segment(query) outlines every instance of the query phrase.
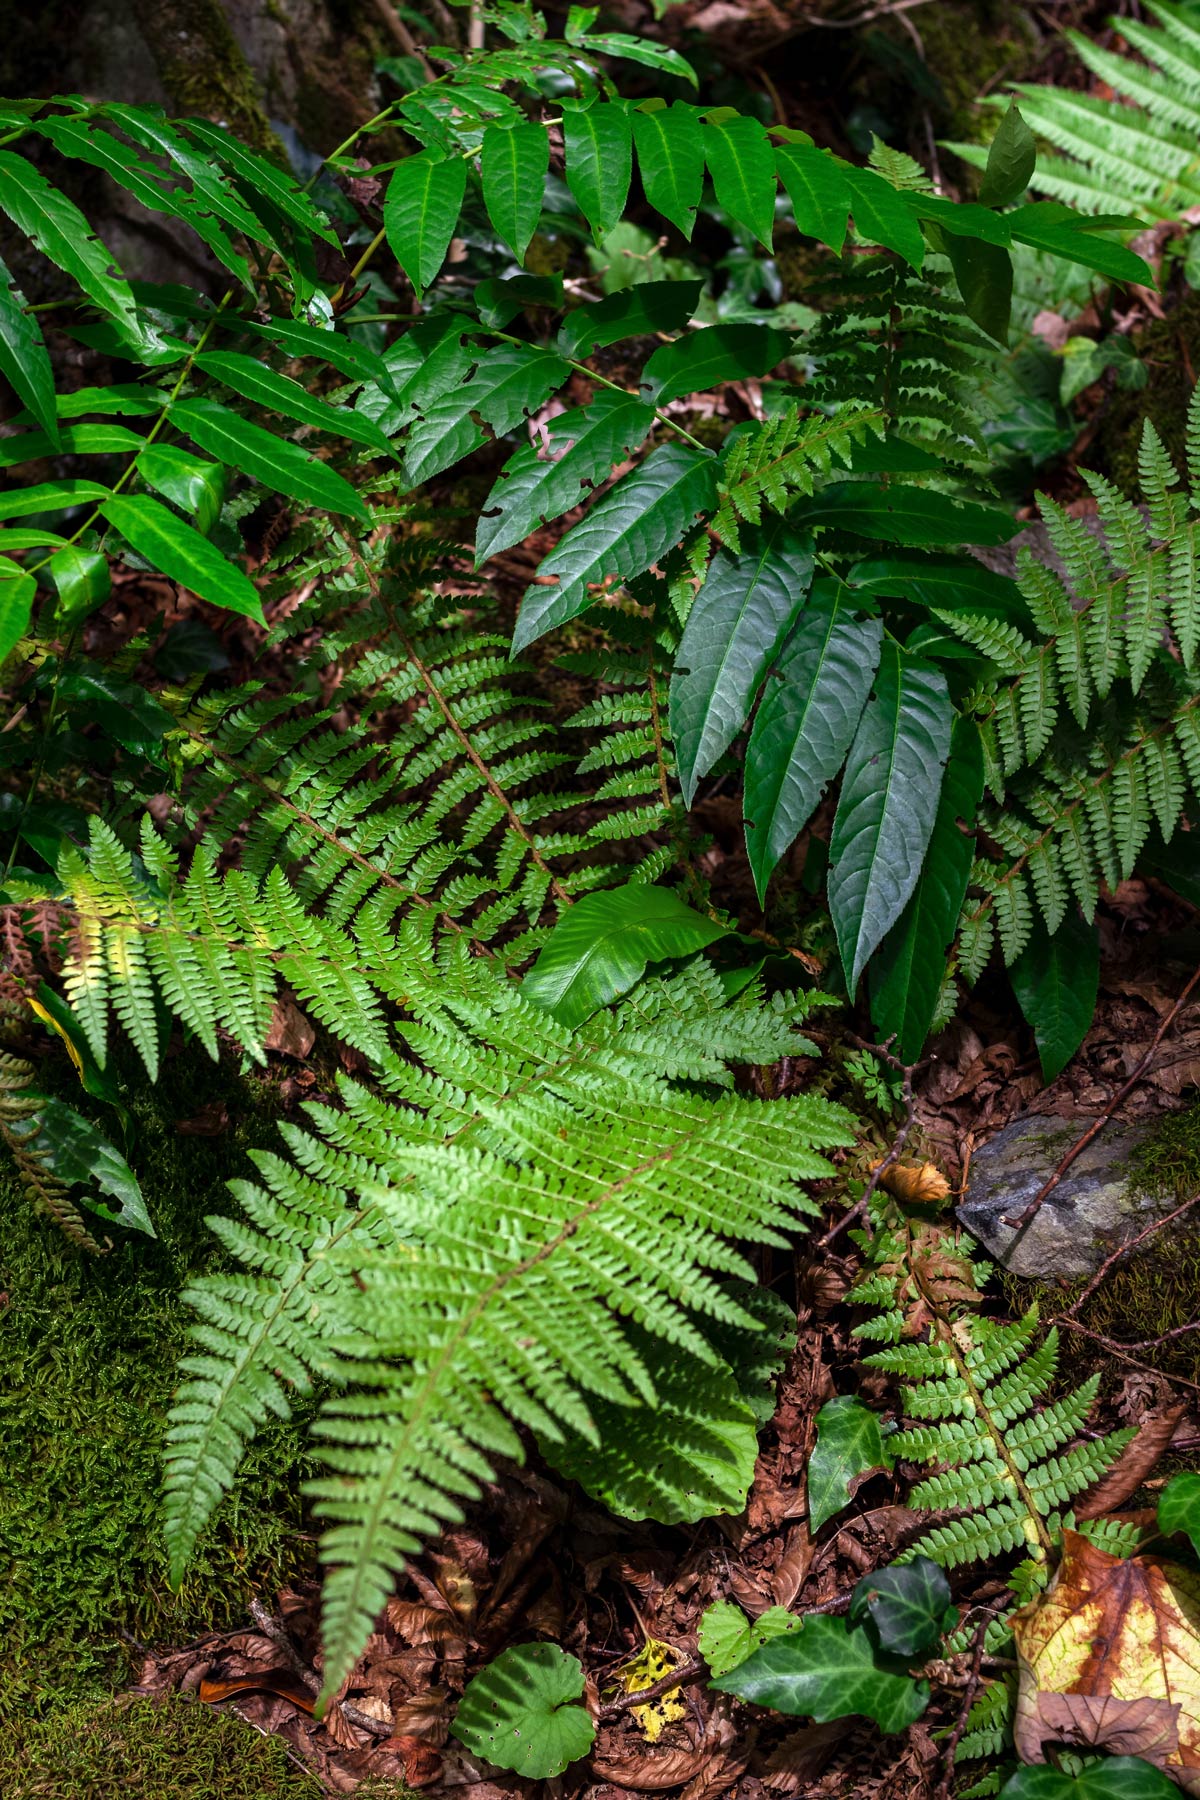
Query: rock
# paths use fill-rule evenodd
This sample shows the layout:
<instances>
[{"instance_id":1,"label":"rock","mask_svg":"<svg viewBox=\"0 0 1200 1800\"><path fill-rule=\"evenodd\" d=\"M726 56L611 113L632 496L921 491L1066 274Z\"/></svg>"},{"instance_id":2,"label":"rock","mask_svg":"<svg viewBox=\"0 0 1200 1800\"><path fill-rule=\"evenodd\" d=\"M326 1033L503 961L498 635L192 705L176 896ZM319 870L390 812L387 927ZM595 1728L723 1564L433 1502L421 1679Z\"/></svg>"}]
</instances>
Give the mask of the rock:
<instances>
[{"instance_id":1,"label":"rock","mask_svg":"<svg viewBox=\"0 0 1200 1800\"><path fill-rule=\"evenodd\" d=\"M1092 1274L1108 1254L1177 1204L1175 1195L1147 1196L1136 1192L1130 1178L1130 1159L1150 1127L1109 1123L1078 1158L1019 1235L1004 1219L1019 1217L1087 1125L1086 1121L1029 1115L1007 1125L972 1158L966 1199L957 1212L960 1220L998 1262L1014 1274L1048 1281Z\"/></svg>"}]
</instances>

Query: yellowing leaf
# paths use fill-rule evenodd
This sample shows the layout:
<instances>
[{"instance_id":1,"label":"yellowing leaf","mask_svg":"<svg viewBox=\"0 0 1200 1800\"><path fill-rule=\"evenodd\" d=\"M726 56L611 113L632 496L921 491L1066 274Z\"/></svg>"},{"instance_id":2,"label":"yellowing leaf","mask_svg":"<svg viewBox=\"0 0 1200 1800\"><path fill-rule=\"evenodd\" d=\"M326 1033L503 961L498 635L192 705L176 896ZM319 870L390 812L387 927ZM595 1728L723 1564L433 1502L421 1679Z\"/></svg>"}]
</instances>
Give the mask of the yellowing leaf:
<instances>
[{"instance_id":1,"label":"yellowing leaf","mask_svg":"<svg viewBox=\"0 0 1200 1800\"><path fill-rule=\"evenodd\" d=\"M1018 1755L1026 1762L1045 1762L1047 1747L1056 1744L1139 1757L1155 1765L1190 1795L1200 1796L1200 1576L1154 1556L1120 1559L1101 1550L1077 1533L1066 1531L1062 1562L1052 1587L1013 1616L1020 1675L1013 1737Z\"/></svg>"},{"instance_id":2,"label":"yellowing leaf","mask_svg":"<svg viewBox=\"0 0 1200 1800\"><path fill-rule=\"evenodd\" d=\"M684 1659L674 1646L648 1636L641 1651L633 1658L614 1671L614 1677L626 1695L641 1692L671 1672ZM633 1717L649 1742L656 1742L662 1735L667 1726L683 1719L687 1715L681 1688L672 1688L651 1702L631 1709Z\"/></svg>"},{"instance_id":3,"label":"yellowing leaf","mask_svg":"<svg viewBox=\"0 0 1200 1800\"><path fill-rule=\"evenodd\" d=\"M950 1197L950 1185L944 1174L931 1161L916 1165L896 1162L884 1170L880 1178L880 1185L905 1205L935 1205ZM880 1164L875 1163L871 1169L879 1168Z\"/></svg>"},{"instance_id":4,"label":"yellowing leaf","mask_svg":"<svg viewBox=\"0 0 1200 1800\"><path fill-rule=\"evenodd\" d=\"M84 1064L78 1048L66 1030L38 1000L30 996L26 996L28 1005L39 1019L60 1036L66 1047L69 1056L82 1082L86 1082Z\"/></svg>"}]
</instances>

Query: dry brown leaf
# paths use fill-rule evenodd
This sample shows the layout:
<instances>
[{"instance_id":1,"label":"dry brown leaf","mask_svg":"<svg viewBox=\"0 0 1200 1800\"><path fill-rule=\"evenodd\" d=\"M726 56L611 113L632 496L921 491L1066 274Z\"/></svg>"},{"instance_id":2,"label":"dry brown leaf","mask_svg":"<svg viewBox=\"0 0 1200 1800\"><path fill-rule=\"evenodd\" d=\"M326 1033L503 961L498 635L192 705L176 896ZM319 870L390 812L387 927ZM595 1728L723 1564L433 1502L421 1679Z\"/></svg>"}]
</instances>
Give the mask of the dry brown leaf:
<instances>
[{"instance_id":1,"label":"dry brown leaf","mask_svg":"<svg viewBox=\"0 0 1200 1800\"><path fill-rule=\"evenodd\" d=\"M214 1704L236 1696L254 1693L267 1693L286 1700L311 1715L314 1707L314 1696L289 1669L269 1668L226 1678L205 1678L200 1682L199 1699L206 1704Z\"/></svg>"},{"instance_id":2,"label":"dry brown leaf","mask_svg":"<svg viewBox=\"0 0 1200 1800\"><path fill-rule=\"evenodd\" d=\"M641 1792L665 1791L693 1780L702 1772L713 1758L713 1751L705 1748L669 1751L652 1757L639 1755L611 1760L593 1756L590 1765L592 1775L596 1780L609 1782Z\"/></svg>"},{"instance_id":3,"label":"dry brown leaf","mask_svg":"<svg viewBox=\"0 0 1200 1800\"><path fill-rule=\"evenodd\" d=\"M1142 1485L1168 1447L1186 1410L1186 1404L1178 1404L1160 1413L1145 1418L1137 1434L1103 1478L1074 1508L1076 1520L1087 1521L1102 1517L1120 1508Z\"/></svg>"},{"instance_id":4,"label":"dry brown leaf","mask_svg":"<svg viewBox=\"0 0 1200 1800\"><path fill-rule=\"evenodd\" d=\"M460 1621L447 1609L404 1600L394 1597L388 1601L386 1611L388 1621L400 1637L414 1647L429 1644L437 1644L453 1654L452 1646L456 1646L460 1655L465 1648Z\"/></svg>"},{"instance_id":5,"label":"dry brown leaf","mask_svg":"<svg viewBox=\"0 0 1200 1800\"><path fill-rule=\"evenodd\" d=\"M1021 1672L1013 1732L1016 1750L1024 1762L1044 1762L1046 1744L1062 1744L1142 1757L1163 1770L1189 1794L1200 1796L1200 1576L1156 1557L1114 1558L1076 1532L1066 1531L1062 1563L1050 1589L1016 1613L1012 1621Z\"/></svg>"},{"instance_id":6,"label":"dry brown leaf","mask_svg":"<svg viewBox=\"0 0 1200 1800\"><path fill-rule=\"evenodd\" d=\"M427 1786L440 1779L443 1769L443 1761L440 1751L421 1738L407 1733L399 1733L387 1739L379 1748L383 1752L400 1757L404 1765L405 1779L409 1786L416 1788Z\"/></svg>"},{"instance_id":7,"label":"dry brown leaf","mask_svg":"<svg viewBox=\"0 0 1200 1800\"><path fill-rule=\"evenodd\" d=\"M949 1181L934 1163L909 1164L897 1161L884 1168L880 1178L880 1185L902 1203L910 1205L936 1205L946 1200L951 1192ZM887 1159L879 1159L871 1168L872 1174Z\"/></svg>"},{"instance_id":8,"label":"dry brown leaf","mask_svg":"<svg viewBox=\"0 0 1200 1800\"><path fill-rule=\"evenodd\" d=\"M849 1733L852 1722L848 1719L839 1719L828 1723L805 1726L793 1732L773 1749L767 1760L763 1777L764 1785L776 1793L795 1794L825 1770L837 1746Z\"/></svg>"},{"instance_id":9,"label":"dry brown leaf","mask_svg":"<svg viewBox=\"0 0 1200 1800\"><path fill-rule=\"evenodd\" d=\"M316 1042L316 1033L310 1022L291 998L282 995L275 1003L268 1033L264 1041L265 1048L303 1061L311 1052Z\"/></svg>"}]
</instances>

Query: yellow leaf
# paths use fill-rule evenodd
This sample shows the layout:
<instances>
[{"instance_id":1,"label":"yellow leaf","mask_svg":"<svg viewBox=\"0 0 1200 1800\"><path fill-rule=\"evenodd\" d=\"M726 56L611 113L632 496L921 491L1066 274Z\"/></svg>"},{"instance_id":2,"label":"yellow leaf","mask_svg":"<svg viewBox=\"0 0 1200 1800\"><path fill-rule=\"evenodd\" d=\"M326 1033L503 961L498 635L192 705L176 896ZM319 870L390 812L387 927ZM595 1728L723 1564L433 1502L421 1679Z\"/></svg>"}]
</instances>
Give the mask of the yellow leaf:
<instances>
[{"instance_id":1,"label":"yellow leaf","mask_svg":"<svg viewBox=\"0 0 1200 1800\"><path fill-rule=\"evenodd\" d=\"M905 1205L938 1205L950 1196L950 1185L944 1174L931 1161L918 1165L895 1162L885 1169L880 1178L880 1185ZM883 1158L872 1166L872 1172L880 1166Z\"/></svg>"},{"instance_id":2,"label":"yellow leaf","mask_svg":"<svg viewBox=\"0 0 1200 1800\"><path fill-rule=\"evenodd\" d=\"M81 1056L70 1035L45 1007L36 999L27 995L26 999L31 1009L39 1019L62 1038L71 1060L75 1067L81 1081L85 1081L85 1071Z\"/></svg>"},{"instance_id":3,"label":"yellow leaf","mask_svg":"<svg viewBox=\"0 0 1200 1800\"><path fill-rule=\"evenodd\" d=\"M668 1674L686 1658L670 1644L648 1637L641 1652L612 1672L624 1694L628 1695L643 1691ZM673 1688L647 1704L631 1708L632 1716L649 1742L657 1742L668 1725L683 1719L687 1715L681 1688Z\"/></svg>"}]
</instances>

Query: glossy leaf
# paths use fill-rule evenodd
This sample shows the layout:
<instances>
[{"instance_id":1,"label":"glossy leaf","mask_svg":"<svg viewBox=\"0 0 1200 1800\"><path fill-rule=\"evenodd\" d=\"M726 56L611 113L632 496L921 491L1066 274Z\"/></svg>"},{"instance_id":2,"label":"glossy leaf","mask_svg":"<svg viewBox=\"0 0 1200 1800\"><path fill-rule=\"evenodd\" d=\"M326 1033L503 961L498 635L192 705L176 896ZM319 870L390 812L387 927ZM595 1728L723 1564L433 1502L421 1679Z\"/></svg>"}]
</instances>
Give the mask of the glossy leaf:
<instances>
[{"instance_id":1,"label":"glossy leaf","mask_svg":"<svg viewBox=\"0 0 1200 1800\"><path fill-rule=\"evenodd\" d=\"M694 108L678 105L632 113L632 125L643 186L648 203L690 240L702 194L705 163L703 134Z\"/></svg>"},{"instance_id":2,"label":"glossy leaf","mask_svg":"<svg viewBox=\"0 0 1200 1800\"><path fill-rule=\"evenodd\" d=\"M817 1441L809 1457L807 1479L809 1530L812 1535L849 1503L857 1479L869 1471L890 1467L890 1458L885 1445L879 1414L853 1396L840 1396L823 1404L816 1416Z\"/></svg>"},{"instance_id":3,"label":"glossy leaf","mask_svg":"<svg viewBox=\"0 0 1200 1800\"><path fill-rule=\"evenodd\" d=\"M42 483L0 494L0 519L35 516L41 513L70 510L84 503L105 498L111 490L94 481L81 478L70 478L52 482Z\"/></svg>"},{"instance_id":4,"label":"glossy leaf","mask_svg":"<svg viewBox=\"0 0 1200 1800\"><path fill-rule=\"evenodd\" d=\"M77 1195L79 1202L104 1219L152 1237L156 1235L140 1186L126 1160L93 1124L56 1097L43 1100L39 1112L41 1127L38 1137L38 1160L60 1181L69 1186L79 1185L84 1190ZM97 1189L117 1204L110 1206L98 1197Z\"/></svg>"},{"instance_id":5,"label":"glossy leaf","mask_svg":"<svg viewBox=\"0 0 1200 1800\"><path fill-rule=\"evenodd\" d=\"M534 585L526 590L513 638L514 653L553 628L579 615L597 600L589 590L615 578L627 579L645 571L677 544L697 517L716 505L717 459L683 444L667 444L653 451L647 460L618 483L563 538L538 569L539 577L557 576L557 585Z\"/></svg>"},{"instance_id":6,"label":"glossy leaf","mask_svg":"<svg viewBox=\"0 0 1200 1800\"><path fill-rule=\"evenodd\" d=\"M689 81L693 87L697 86L697 77L690 64L678 52L644 37L609 32L605 33L588 33L579 40L581 46L593 52L641 64Z\"/></svg>"},{"instance_id":7,"label":"glossy leaf","mask_svg":"<svg viewBox=\"0 0 1200 1800\"><path fill-rule=\"evenodd\" d=\"M791 201L797 230L838 252L842 249L847 229L850 206L850 188L840 165L826 152L806 144L786 142L776 148L776 161L779 177Z\"/></svg>"},{"instance_id":8,"label":"glossy leaf","mask_svg":"<svg viewBox=\"0 0 1200 1800\"><path fill-rule=\"evenodd\" d=\"M123 426L104 422L86 422L64 426L59 432L58 449L64 454L87 455L127 454L138 450L144 441L142 437ZM0 439L0 468L17 465L51 454L55 448L54 441L41 431Z\"/></svg>"},{"instance_id":9,"label":"glossy leaf","mask_svg":"<svg viewBox=\"0 0 1200 1800\"><path fill-rule=\"evenodd\" d=\"M36 588L35 578L8 556L0 556L0 663L5 660L17 644L28 633Z\"/></svg>"},{"instance_id":10,"label":"glossy leaf","mask_svg":"<svg viewBox=\"0 0 1200 1800\"><path fill-rule=\"evenodd\" d=\"M305 232L336 245L336 235L305 189L275 162L246 148L233 133L209 120L190 117L181 122L188 135L211 150L233 175L244 182L250 194L261 197Z\"/></svg>"},{"instance_id":11,"label":"glossy leaf","mask_svg":"<svg viewBox=\"0 0 1200 1800\"><path fill-rule=\"evenodd\" d=\"M103 496L99 508L135 551L159 571L212 604L234 611L265 625L260 598L250 579L224 557L210 541L163 505L148 496L110 495Z\"/></svg>"},{"instance_id":12,"label":"glossy leaf","mask_svg":"<svg viewBox=\"0 0 1200 1800\"><path fill-rule=\"evenodd\" d=\"M1087 222L1068 208L1052 202L1027 203L1011 216L1012 239L1096 271L1111 280L1154 286L1154 276L1146 262L1138 255L1113 239L1085 227Z\"/></svg>"},{"instance_id":13,"label":"glossy leaf","mask_svg":"<svg viewBox=\"0 0 1200 1800\"><path fill-rule=\"evenodd\" d=\"M930 609L943 608L959 612L978 613L1013 622L1024 630L1030 623L1027 605L1013 579L987 568L971 556L940 556L917 550L897 550L884 557L865 559L852 567L846 577L853 590L906 599Z\"/></svg>"},{"instance_id":14,"label":"glossy leaf","mask_svg":"<svg viewBox=\"0 0 1200 1800\"><path fill-rule=\"evenodd\" d=\"M491 126L484 133L481 148L481 180L485 204L493 226L512 251L518 263L522 263L541 216L544 187L549 164L549 137L543 125L530 122L507 127Z\"/></svg>"},{"instance_id":15,"label":"glossy leaf","mask_svg":"<svg viewBox=\"0 0 1200 1800\"><path fill-rule=\"evenodd\" d=\"M515 1645L501 1652L469 1684L457 1708L451 1729L454 1736L474 1754L529 1781L543 1781L558 1775L590 1750L596 1733L591 1718L579 1701L584 1693L584 1676L580 1661L549 1642Z\"/></svg>"},{"instance_id":16,"label":"glossy leaf","mask_svg":"<svg viewBox=\"0 0 1200 1800\"><path fill-rule=\"evenodd\" d=\"M639 283L597 302L577 307L568 314L559 333L558 345L564 355L577 359L591 355L593 351L632 336L679 332L687 325L699 304L703 289L702 280L689 280Z\"/></svg>"},{"instance_id":17,"label":"glossy leaf","mask_svg":"<svg viewBox=\"0 0 1200 1800\"><path fill-rule=\"evenodd\" d=\"M1007 543L1019 528L1017 521L1001 507L960 500L931 489L894 483L886 487L866 482L831 483L795 512L793 521L805 525L828 525L866 537L908 546L966 544L993 546Z\"/></svg>"},{"instance_id":18,"label":"glossy leaf","mask_svg":"<svg viewBox=\"0 0 1200 1800\"><path fill-rule=\"evenodd\" d=\"M267 487L316 508L368 521L370 515L352 486L335 471L288 440L277 436L215 401L196 397L172 406L171 421L204 450L228 466L244 472Z\"/></svg>"},{"instance_id":19,"label":"glossy leaf","mask_svg":"<svg viewBox=\"0 0 1200 1800\"><path fill-rule=\"evenodd\" d=\"M445 158L428 149L401 161L391 175L384 204L383 217L388 242L401 268L418 294L422 294L439 272L456 229L465 191L467 168L462 157Z\"/></svg>"},{"instance_id":20,"label":"glossy leaf","mask_svg":"<svg viewBox=\"0 0 1200 1800\"><path fill-rule=\"evenodd\" d=\"M202 352L195 358L195 365L202 371L249 400L299 423L309 425L390 456L392 448L386 436L372 420L346 407L336 406L312 394L298 382L272 370L253 358L237 352Z\"/></svg>"},{"instance_id":21,"label":"glossy leaf","mask_svg":"<svg viewBox=\"0 0 1200 1800\"><path fill-rule=\"evenodd\" d=\"M524 996L568 1026L578 1026L598 1010L630 990L652 962L691 954L727 934L727 928L688 907L673 890L637 883L587 894L561 915L522 986Z\"/></svg>"},{"instance_id":22,"label":"glossy leaf","mask_svg":"<svg viewBox=\"0 0 1200 1800\"><path fill-rule=\"evenodd\" d=\"M953 711L942 670L907 657L891 641L885 642L875 682L850 749L831 840L827 895L848 990L853 994L868 959L898 919L916 885L938 809L943 772L949 753Z\"/></svg>"},{"instance_id":23,"label":"glossy leaf","mask_svg":"<svg viewBox=\"0 0 1200 1800\"><path fill-rule=\"evenodd\" d=\"M684 336L652 353L642 373L642 389L649 402L659 408L683 394L709 391L725 382L762 377L787 355L791 341L787 334L770 327L735 323L710 326Z\"/></svg>"},{"instance_id":24,"label":"glossy leaf","mask_svg":"<svg viewBox=\"0 0 1200 1800\"><path fill-rule=\"evenodd\" d=\"M336 330L318 327L299 320L272 319L268 324L242 319L238 322L242 329L252 332L296 358L317 358L349 378L364 381L387 381L387 366L381 357L366 346Z\"/></svg>"},{"instance_id":25,"label":"glossy leaf","mask_svg":"<svg viewBox=\"0 0 1200 1800\"><path fill-rule=\"evenodd\" d=\"M76 545L68 544L54 554L48 562L48 572L55 585L58 596L56 617L64 628L72 629L107 599L111 591L111 576L107 558L96 551L83 549Z\"/></svg>"},{"instance_id":26,"label":"glossy leaf","mask_svg":"<svg viewBox=\"0 0 1200 1800\"><path fill-rule=\"evenodd\" d=\"M0 208L47 257L73 279L88 298L116 322L125 336L139 345L144 337L128 282L116 272L112 255L95 235L84 214L23 157L0 148Z\"/></svg>"},{"instance_id":27,"label":"glossy leaf","mask_svg":"<svg viewBox=\"0 0 1200 1800\"><path fill-rule=\"evenodd\" d=\"M804 604L813 574L812 540L796 535L779 519L765 528L744 533L742 553L735 558L723 550L714 557L690 611L676 656L670 689L671 730L685 802L690 807L698 781L727 749L744 724L768 666Z\"/></svg>"},{"instance_id":28,"label":"glossy leaf","mask_svg":"<svg viewBox=\"0 0 1200 1800\"><path fill-rule=\"evenodd\" d=\"M499 344L482 357L469 381L449 389L429 404L405 437L404 480L412 488L455 463L486 440L473 415L477 414L501 436L512 431L541 406L548 396L565 382L570 372L567 363L550 351L527 344Z\"/></svg>"},{"instance_id":29,"label":"glossy leaf","mask_svg":"<svg viewBox=\"0 0 1200 1800\"><path fill-rule=\"evenodd\" d=\"M915 269L921 269L925 253L925 240L919 224L903 195L881 176L872 171L846 167L843 172L850 190L850 207L856 236L894 251Z\"/></svg>"},{"instance_id":30,"label":"glossy leaf","mask_svg":"<svg viewBox=\"0 0 1200 1800\"><path fill-rule=\"evenodd\" d=\"M705 156L718 205L762 242L769 253L772 249L776 188L774 150L760 122L746 115L705 123L703 133Z\"/></svg>"},{"instance_id":31,"label":"glossy leaf","mask_svg":"<svg viewBox=\"0 0 1200 1800\"><path fill-rule=\"evenodd\" d=\"M625 208L632 174L632 127L628 113L618 104L596 103L590 106L565 105L562 123L566 181L597 242L602 242L621 218Z\"/></svg>"},{"instance_id":32,"label":"glossy leaf","mask_svg":"<svg viewBox=\"0 0 1200 1800\"><path fill-rule=\"evenodd\" d=\"M943 1570L927 1556L919 1555L907 1562L892 1565L863 1578L854 1589L848 1616L852 1623L870 1623L881 1651L908 1660L930 1656L956 1620L949 1584Z\"/></svg>"},{"instance_id":33,"label":"glossy leaf","mask_svg":"<svg viewBox=\"0 0 1200 1800\"><path fill-rule=\"evenodd\" d=\"M1121 1756L1098 1760L1076 1777L1045 1766L1025 1766L1011 1777L1000 1791L999 1800L1178 1800L1180 1789L1158 1769L1140 1758Z\"/></svg>"},{"instance_id":34,"label":"glossy leaf","mask_svg":"<svg viewBox=\"0 0 1200 1800\"><path fill-rule=\"evenodd\" d=\"M138 471L147 484L182 510L193 515L197 529L207 536L219 515L226 488L226 470L223 465L198 458L174 446L155 443L142 450L137 459Z\"/></svg>"},{"instance_id":35,"label":"glossy leaf","mask_svg":"<svg viewBox=\"0 0 1200 1800\"><path fill-rule=\"evenodd\" d=\"M53 373L47 348L36 318L26 313L7 267L0 260L0 371L53 444L58 443L58 434Z\"/></svg>"},{"instance_id":36,"label":"glossy leaf","mask_svg":"<svg viewBox=\"0 0 1200 1800\"><path fill-rule=\"evenodd\" d=\"M771 1607L751 1622L739 1606L727 1601L718 1601L709 1606L701 1617L698 1635L698 1648L714 1677L719 1677L742 1664L759 1648L800 1628L802 1619L780 1607Z\"/></svg>"},{"instance_id":37,"label":"glossy leaf","mask_svg":"<svg viewBox=\"0 0 1200 1800\"><path fill-rule=\"evenodd\" d=\"M747 750L744 806L748 855L761 902L776 864L807 822L840 768L854 736L878 662L882 628L878 618L859 618L837 600L814 594L785 646L776 669L768 677Z\"/></svg>"},{"instance_id":38,"label":"glossy leaf","mask_svg":"<svg viewBox=\"0 0 1200 1800\"><path fill-rule=\"evenodd\" d=\"M1015 102L1010 102L990 147L985 171L979 192L979 200L985 207L1000 207L1012 205L1024 194L1032 179L1036 163L1036 141Z\"/></svg>"},{"instance_id":39,"label":"glossy leaf","mask_svg":"<svg viewBox=\"0 0 1200 1800\"><path fill-rule=\"evenodd\" d=\"M1182 1472L1171 1477L1158 1497L1157 1522L1160 1531L1168 1535L1180 1531L1187 1533L1195 1550L1200 1554L1200 1473Z\"/></svg>"},{"instance_id":40,"label":"glossy leaf","mask_svg":"<svg viewBox=\"0 0 1200 1800\"><path fill-rule=\"evenodd\" d=\"M1098 930L1072 907L1053 936L1038 922L1027 946L1008 971L1023 1015L1033 1029L1045 1082L1053 1082L1082 1044L1093 1018L1098 990L1099 964Z\"/></svg>"},{"instance_id":41,"label":"glossy leaf","mask_svg":"<svg viewBox=\"0 0 1200 1800\"><path fill-rule=\"evenodd\" d=\"M881 1664L865 1629L848 1627L843 1619L822 1615L804 1617L800 1629L782 1636L753 1653L747 1660L709 1685L747 1701L785 1714L811 1717L819 1723L859 1714L872 1719L887 1733L900 1732L922 1715L929 1701L929 1685Z\"/></svg>"}]
</instances>

